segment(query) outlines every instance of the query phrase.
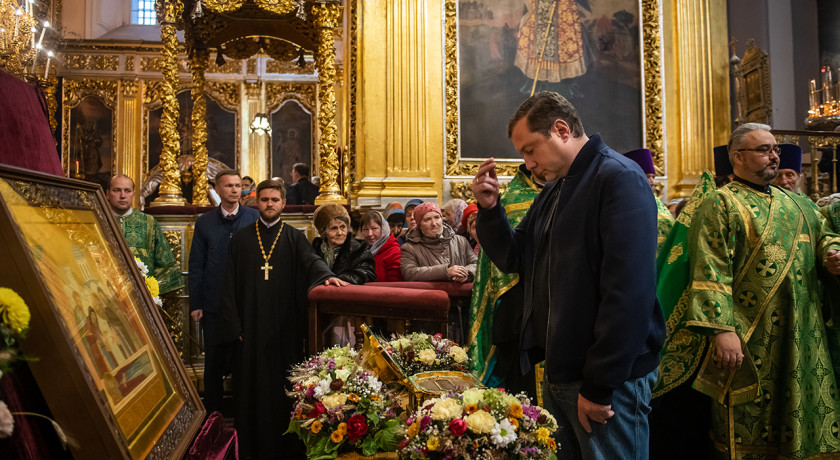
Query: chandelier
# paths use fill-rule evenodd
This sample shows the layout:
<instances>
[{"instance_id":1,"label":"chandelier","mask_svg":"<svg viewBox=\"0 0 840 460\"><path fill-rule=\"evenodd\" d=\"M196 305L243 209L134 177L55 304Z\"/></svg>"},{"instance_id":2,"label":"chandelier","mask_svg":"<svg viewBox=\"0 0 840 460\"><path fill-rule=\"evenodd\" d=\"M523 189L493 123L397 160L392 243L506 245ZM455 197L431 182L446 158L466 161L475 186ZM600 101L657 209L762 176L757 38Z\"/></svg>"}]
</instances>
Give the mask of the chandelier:
<instances>
[{"instance_id":1,"label":"chandelier","mask_svg":"<svg viewBox=\"0 0 840 460\"><path fill-rule=\"evenodd\" d=\"M50 72L50 66L55 56L54 51L48 49L44 41L45 35L51 26L48 20L37 20L35 12L38 3L33 0L0 0L0 69L19 77L37 80L47 80Z\"/></svg>"},{"instance_id":2,"label":"chandelier","mask_svg":"<svg viewBox=\"0 0 840 460\"><path fill-rule=\"evenodd\" d=\"M271 135L271 129L267 115L264 113L258 113L253 120L249 127L251 132L255 132L260 135Z\"/></svg>"}]
</instances>

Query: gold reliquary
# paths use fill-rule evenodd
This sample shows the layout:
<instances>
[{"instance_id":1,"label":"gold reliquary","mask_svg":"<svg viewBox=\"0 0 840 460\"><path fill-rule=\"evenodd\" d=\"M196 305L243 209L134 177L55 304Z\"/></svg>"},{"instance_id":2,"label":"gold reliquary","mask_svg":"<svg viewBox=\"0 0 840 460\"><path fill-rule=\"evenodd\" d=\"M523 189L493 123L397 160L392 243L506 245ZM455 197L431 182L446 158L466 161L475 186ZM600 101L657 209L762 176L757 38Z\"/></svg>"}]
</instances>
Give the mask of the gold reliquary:
<instances>
[{"instance_id":1,"label":"gold reliquary","mask_svg":"<svg viewBox=\"0 0 840 460\"><path fill-rule=\"evenodd\" d=\"M442 396L450 392L460 392L471 388L482 387L480 381L473 375L465 372L446 370L436 370L420 372L409 375L387 349L388 341L382 339L373 332L366 324L361 324L361 328L364 334L364 344L362 349L363 365L376 375L384 383L389 384L395 382L401 385L408 394L407 409L412 411L417 409L424 401Z\"/></svg>"}]
</instances>

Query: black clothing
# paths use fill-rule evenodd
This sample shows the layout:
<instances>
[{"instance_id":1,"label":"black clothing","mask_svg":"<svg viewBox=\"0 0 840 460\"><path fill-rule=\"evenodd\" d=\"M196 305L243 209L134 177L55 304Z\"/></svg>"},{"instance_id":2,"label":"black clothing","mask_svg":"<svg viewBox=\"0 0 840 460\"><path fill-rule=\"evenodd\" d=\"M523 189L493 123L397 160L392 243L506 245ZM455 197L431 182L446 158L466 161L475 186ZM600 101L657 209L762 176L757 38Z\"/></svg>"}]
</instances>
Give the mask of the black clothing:
<instances>
[{"instance_id":1,"label":"black clothing","mask_svg":"<svg viewBox=\"0 0 840 460\"><path fill-rule=\"evenodd\" d=\"M374 255L369 252L369 247L367 243L348 236L347 241L341 246L331 269L336 276L341 279L355 285L360 285L377 280L376 275ZM312 245L317 255L323 259L323 253L321 248L323 241L321 237L316 237L313 241Z\"/></svg>"},{"instance_id":2,"label":"black clothing","mask_svg":"<svg viewBox=\"0 0 840 460\"><path fill-rule=\"evenodd\" d=\"M267 255L278 233L282 230L268 264L273 267L269 272L269 279L265 280L262 267L265 263L258 243L255 224L245 227L234 235L229 246L226 287L223 299L223 321L226 326L223 340L239 340L234 369L235 419L242 458L268 458L293 455L287 458L304 458L289 453L293 451L301 452L302 444L293 436L282 436L288 426L292 404L283 389L288 387L287 374L290 367L304 360L308 326L308 306L307 293L310 288L322 284L333 275L324 262L312 249L304 235L290 225L283 225L280 221L268 229L260 220L258 224L264 250Z\"/></svg>"},{"instance_id":3,"label":"black clothing","mask_svg":"<svg viewBox=\"0 0 840 460\"><path fill-rule=\"evenodd\" d=\"M309 181L309 178L302 178L295 183L290 184L287 190L286 205L313 205L319 193L319 187Z\"/></svg>"},{"instance_id":4,"label":"black clothing","mask_svg":"<svg viewBox=\"0 0 840 460\"><path fill-rule=\"evenodd\" d=\"M204 312L201 324L203 330L205 358L204 381L204 403L209 413L222 410L222 404L224 395L223 380L230 370L230 356L233 350L232 343L222 343L219 339L219 330L223 325L220 319L221 295L224 284L229 241L234 233L245 226L252 225L259 217L258 211L240 205L234 215L225 218L220 207L207 212L196 220L189 258L189 270L188 281L190 300L190 311L200 309Z\"/></svg>"},{"instance_id":5,"label":"black clothing","mask_svg":"<svg viewBox=\"0 0 840 460\"><path fill-rule=\"evenodd\" d=\"M524 308L520 339L521 369L525 373L535 364L529 359L530 349L545 350L547 378L551 383L566 383L582 380L581 395L598 404L610 404L613 390L627 381L647 375L656 368L665 333L664 321L656 297L656 276L657 208L646 177L638 165L613 151L594 134L577 155L566 176L546 185L516 229L510 229L503 206L478 210L478 238L489 257L502 271L521 274L524 290Z\"/></svg>"}]
</instances>

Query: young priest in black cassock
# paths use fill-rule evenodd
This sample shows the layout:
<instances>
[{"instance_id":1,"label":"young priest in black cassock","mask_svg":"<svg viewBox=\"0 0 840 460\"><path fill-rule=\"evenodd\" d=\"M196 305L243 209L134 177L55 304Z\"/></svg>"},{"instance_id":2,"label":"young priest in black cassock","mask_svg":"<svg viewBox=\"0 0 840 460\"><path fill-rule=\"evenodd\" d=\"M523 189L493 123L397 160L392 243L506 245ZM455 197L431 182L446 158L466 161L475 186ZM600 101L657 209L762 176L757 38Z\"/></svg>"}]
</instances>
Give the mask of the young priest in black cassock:
<instances>
[{"instance_id":1,"label":"young priest in black cassock","mask_svg":"<svg viewBox=\"0 0 840 460\"><path fill-rule=\"evenodd\" d=\"M241 459L304 458L303 445L294 435L283 436L290 419L291 401L285 394L289 368L305 359L307 324L307 291L318 284L342 286L348 284L336 278L322 259L318 257L303 234L280 220L280 214L285 203L285 190L281 182L266 180L257 186L257 196L260 218L256 223L237 232L230 241L227 268L227 284L223 301L224 317L228 339L239 340L239 349L234 362L234 391L235 423L238 433Z\"/></svg>"}]
</instances>

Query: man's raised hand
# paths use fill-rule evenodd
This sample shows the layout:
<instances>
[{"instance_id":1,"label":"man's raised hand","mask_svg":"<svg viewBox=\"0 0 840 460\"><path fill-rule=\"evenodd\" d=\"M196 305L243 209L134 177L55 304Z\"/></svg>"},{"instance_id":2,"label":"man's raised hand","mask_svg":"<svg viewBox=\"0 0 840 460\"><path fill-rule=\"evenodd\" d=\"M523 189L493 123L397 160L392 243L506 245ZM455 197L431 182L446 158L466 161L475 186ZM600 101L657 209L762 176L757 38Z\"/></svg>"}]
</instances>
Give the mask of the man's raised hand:
<instances>
[{"instance_id":1,"label":"man's raised hand","mask_svg":"<svg viewBox=\"0 0 840 460\"><path fill-rule=\"evenodd\" d=\"M498 201L499 193L499 184L496 171L496 164L494 158L490 158L481 165L472 183L471 187L478 204L481 208L488 209L495 207Z\"/></svg>"}]
</instances>

